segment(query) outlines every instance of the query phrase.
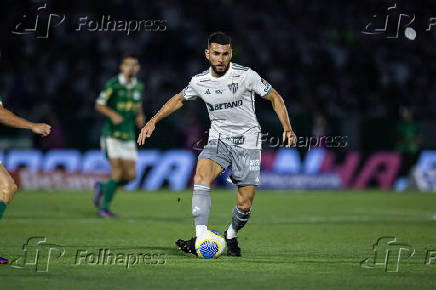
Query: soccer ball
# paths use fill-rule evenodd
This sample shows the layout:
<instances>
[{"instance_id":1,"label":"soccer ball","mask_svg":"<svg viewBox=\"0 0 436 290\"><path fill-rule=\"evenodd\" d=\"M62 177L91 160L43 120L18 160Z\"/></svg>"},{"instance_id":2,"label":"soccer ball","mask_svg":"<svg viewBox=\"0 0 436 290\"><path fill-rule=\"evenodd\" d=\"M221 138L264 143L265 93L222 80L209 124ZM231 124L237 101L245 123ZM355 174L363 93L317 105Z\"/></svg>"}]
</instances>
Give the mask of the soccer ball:
<instances>
[{"instance_id":1,"label":"soccer ball","mask_svg":"<svg viewBox=\"0 0 436 290\"><path fill-rule=\"evenodd\" d=\"M218 258L224 250L226 245L225 239L223 235L217 231L211 230L207 230L207 232L197 237L195 244L195 249L199 258L208 259L214 258Z\"/></svg>"}]
</instances>

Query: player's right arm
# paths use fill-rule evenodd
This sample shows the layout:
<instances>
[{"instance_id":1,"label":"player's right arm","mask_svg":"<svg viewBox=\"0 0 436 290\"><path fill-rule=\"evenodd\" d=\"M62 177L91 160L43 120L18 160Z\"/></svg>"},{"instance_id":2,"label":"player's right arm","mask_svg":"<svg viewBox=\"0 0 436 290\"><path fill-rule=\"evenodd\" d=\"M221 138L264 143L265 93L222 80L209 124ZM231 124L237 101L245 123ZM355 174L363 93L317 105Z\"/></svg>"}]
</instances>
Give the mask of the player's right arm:
<instances>
[{"instance_id":1,"label":"player's right arm","mask_svg":"<svg viewBox=\"0 0 436 290\"><path fill-rule=\"evenodd\" d=\"M15 114L10 111L6 109L1 105L0 106L0 123L1 123L7 126L16 128L27 129L31 130L33 133L43 135L41 136L46 136L50 134L51 128L52 127L47 124L43 123L33 123L15 115Z\"/></svg>"},{"instance_id":2,"label":"player's right arm","mask_svg":"<svg viewBox=\"0 0 436 290\"><path fill-rule=\"evenodd\" d=\"M108 81L105 86L104 90L99 94L99 96L96 101L95 106L96 111L97 111L102 114L106 117L111 119L113 124L117 125L123 121L123 117L118 113L110 108L106 105L110 98L111 98L113 91L112 86L112 82Z\"/></svg>"},{"instance_id":3,"label":"player's right arm","mask_svg":"<svg viewBox=\"0 0 436 290\"><path fill-rule=\"evenodd\" d=\"M150 137L155 128L156 123L157 123L164 118L167 117L182 107L186 99L182 95L182 93L178 93L166 102L158 112L148 121L146 125L142 128L137 141L138 145L144 145L146 138Z\"/></svg>"},{"instance_id":4,"label":"player's right arm","mask_svg":"<svg viewBox=\"0 0 436 290\"><path fill-rule=\"evenodd\" d=\"M187 86L179 93L175 95L163 105L161 109L153 116L141 130L140 134L137 141L138 145L144 145L146 138L149 138L153 132L155 128L156 123L178 110L182 107L185 101L194 100L200 96L194 86L195 82L195 77L193 77Z\"/></svg>"},{"instance_id":5,"label":"player's right arm","mask_svg":"<svg viewBox=\"0 0 436 290\"><path fill-rule=\"evenodd\" d=\"M123 121L123 117L115 111L111 109L107 106L96 102L95 107L96 111L100 112L102 114L107 117L111 119L113 124L117 125Z\"/></svg>"}]
</instances>

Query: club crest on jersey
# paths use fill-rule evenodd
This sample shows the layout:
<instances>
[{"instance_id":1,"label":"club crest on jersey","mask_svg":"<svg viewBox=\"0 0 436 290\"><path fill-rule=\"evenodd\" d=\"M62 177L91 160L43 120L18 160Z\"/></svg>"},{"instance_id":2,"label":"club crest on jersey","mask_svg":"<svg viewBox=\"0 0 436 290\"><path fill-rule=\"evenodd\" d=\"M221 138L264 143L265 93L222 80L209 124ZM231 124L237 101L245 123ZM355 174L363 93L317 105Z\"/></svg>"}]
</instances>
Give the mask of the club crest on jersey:
<instances>
[{"instance_id":1,"label":"club crest on jersey","mask_svg":"<svg viewBox=\"0 0 436 290\"><path fill-rule=\"evenodd\" d=\"M232 83L228 85L229 90L234 94L237 92L238 88L238 83Z\"/></svg>"}]
</instances>

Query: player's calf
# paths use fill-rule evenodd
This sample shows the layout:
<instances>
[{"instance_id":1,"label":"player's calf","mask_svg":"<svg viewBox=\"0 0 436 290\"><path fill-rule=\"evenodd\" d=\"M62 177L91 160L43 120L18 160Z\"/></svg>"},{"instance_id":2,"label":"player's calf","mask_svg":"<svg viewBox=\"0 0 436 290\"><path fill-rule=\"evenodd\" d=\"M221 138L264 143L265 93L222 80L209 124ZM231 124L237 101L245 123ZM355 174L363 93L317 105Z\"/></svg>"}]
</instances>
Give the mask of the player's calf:
<instances>
[{"instance_id":1,"label":"player's calf","mask_svg":"<svg viewBox=\"0 0 436 290\"><path fill-rule=\"evenodd\" d=\"M237 205L237 209L242 212L250 212L251 210L252 203L251 200L247 200L249 199L241 201L238 200Z\"/></svg>"},{"instance_id":2,"label":"player's calf","mask_svg":"<svg viewBox=\"0 0 436 290\"><path fill-rule=\"evenodd\" d=\"M9 181L5 183L3 183L1 184L0 189L0 201L2 201L8 204L9 203L13 200L16 190L17 192L17 187L14 181Z\"/></svg>"},{"instance_id":3,"label":"player's calf","mask_svg":"<svg viewBox=\"0 0 436 290\"><path fill-rule=\"evenodd\" d=\"M210 182L210 178L206 178L208 177L204 174L200 172L197 172L194 177L194 184L199 184L207 186L210 186L211 180Z\"/></svg>"},{"instance_id":4,"label":"player's calf","mask_svg":"<svg viewBox=\"0 0 436 290\"><path fill-rule=\"evenodd\" d=\"M0 186L0 220L3 216L3 212L4 213L6 209L8 204L13 200L16 190L17 192L17 187L14 181L9 177L10 178L6 178L6 180L2 179L2 182Z\"/></svg>"},{"instance_id":5,"label":"player's calf","mask_svg":"<svg viewBox=\"0 0 436 290\"><path fill-rule=\"evenodd\" d=\"M237 206L233 209L232 214L232 221L231 225L227 231L230 238L236 237L238 231L244 227L250 217L252 204L254 199L255 191L256 186L238 186L237 191L238 196L237 197Z\"/></svg>"},{"instance_id":6,"label":"player's calf","mask_svg":"<svg viewBox=\"0 0 436 290\"><path fill-rule=\"evenodd\" d=\"M136 177L136 165L135 161L129 160L123 160L122 162L123 174L122 179L123 179L128 182L133 181Z\"/></svg>"},{"instance_id":7,"label":"player's calf","mask_svg":"<svg viewBox=\"0 0 436 290\"><path fill-rule=\"evenodd\" d=\"M246 209L242 209L238 207L235 207L232 212L232 228L236 231L238 231L244 227L251 215L251 208Z\"/></svg>"}]
</instances>

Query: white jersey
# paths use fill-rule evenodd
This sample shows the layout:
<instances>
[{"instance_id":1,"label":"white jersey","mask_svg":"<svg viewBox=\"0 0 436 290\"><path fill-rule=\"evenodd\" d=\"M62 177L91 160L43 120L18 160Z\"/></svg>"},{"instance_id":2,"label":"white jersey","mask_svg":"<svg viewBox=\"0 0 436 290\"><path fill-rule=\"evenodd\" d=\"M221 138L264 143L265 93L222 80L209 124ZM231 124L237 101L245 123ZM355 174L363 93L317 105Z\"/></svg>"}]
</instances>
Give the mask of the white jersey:
<instances>
[{"instance_id":1,"label":"white jersey","mask_svg":"<svg viewBox=\"0 0 436 290\"><path fill-rule=\"evenodd\" d=\"M255 102L254 98L255 94L265 97L272 90L272 86L255 72L249 68L230 62L228 71L222 77L213 77L211 73L211 68L193 77L188 85L181 93L185 100L192 100L201 98L206 104L211 122L211 127L209 131L209 140L214 139L219 139L228 144L237 145L247 149L261 149L261 130L255 114Z\"/></svg>"}]
</instances>

